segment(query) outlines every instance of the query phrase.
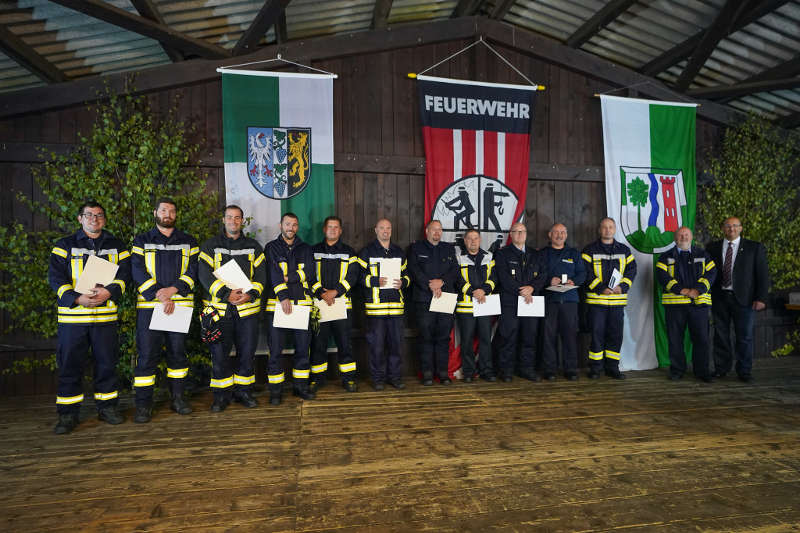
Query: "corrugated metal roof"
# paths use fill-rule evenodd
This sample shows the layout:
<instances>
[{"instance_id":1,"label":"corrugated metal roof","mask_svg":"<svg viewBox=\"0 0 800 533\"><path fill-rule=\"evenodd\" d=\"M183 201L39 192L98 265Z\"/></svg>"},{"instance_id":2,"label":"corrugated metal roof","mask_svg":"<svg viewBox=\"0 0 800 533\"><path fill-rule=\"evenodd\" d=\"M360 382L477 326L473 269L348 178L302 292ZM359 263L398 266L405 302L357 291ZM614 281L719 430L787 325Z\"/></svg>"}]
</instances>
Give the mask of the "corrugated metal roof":
<instances>
[{"instance_id":1,"label":"corrugated metal roof","mask_svg":"<svg viewBox=\"0 0 800 533\"><path fill-rule=\"evenodd\" d=\"M71 78L146 68L170 62L160 43L45 0L0 0L0 23ZM637 70L694 35L710 27L727 0L637 0L580 46L582 50L621 65ZM689 86L689 90L728 85L746 81L766 70L798 57L800 50L800 0L792 0L721 40ZM153 0L165 24L178 31L227 49L233 48L263 5L263 0ZM286 9L287 37L291 40L371 29L375 0L293 0ZM610 2L600 0L515 0L502 20L565 43L587 21ZM800 89L786 89L753 94L729 100L729 105L741 110L756 110L773 119L800 112ZM388 24L447 19L458 4L457 0L394 0L388 16ZM0 92L43 85L41 80L7 56L0 54ZM655 75L670 85L678 79L687 63L685 59ZM476 14L489 16L501 0L486 0ZM108 0L112 5L137 14L130 0ZM275 29L270 27L261 42L275 42Z\"/></svg>"}]
</instances>

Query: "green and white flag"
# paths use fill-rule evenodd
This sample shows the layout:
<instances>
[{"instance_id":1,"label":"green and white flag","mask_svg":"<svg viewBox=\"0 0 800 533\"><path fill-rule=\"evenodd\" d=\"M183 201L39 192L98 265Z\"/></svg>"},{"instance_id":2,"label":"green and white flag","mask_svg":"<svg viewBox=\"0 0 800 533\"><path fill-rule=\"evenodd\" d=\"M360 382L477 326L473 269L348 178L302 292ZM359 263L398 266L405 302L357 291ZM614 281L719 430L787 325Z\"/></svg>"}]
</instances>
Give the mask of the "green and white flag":
<instances>
[{"instance_id":1,"label":"green and white flag","mask_svg":"<svg viewBox=\"0 0 800 533\"><path fill-rule=\"evenodd\" d=\"M608 216L617 223L616 239L630 246L638 264L637 276L629 293L625 317L625 331L620 363L622 369L649 369L669 364L664 312L660 302L661 289L654 279L655 263L662 252L672 247L674 233L681 225L694 229L696 201L696 171L695 167L696 135L696 105L616 97L601 95Z\"/></svg>"},{"instance_id":2,"label":"green and white flag","mask_svg":"<svg viewBox=\"0 0 800 533\"><path fill-rule=\"evenodd\" d=\"M227 204L237 204L243 208L245 217L253 217L247 229L263 244L279 235L279 221L283 213L290 211L298 215L300 223L299 237L312 244L319 235L324 217L334 214L335 202L333 172L333 75L262 72L218 69L222 74L224 165Z\"/></svg>"}]
</instances>

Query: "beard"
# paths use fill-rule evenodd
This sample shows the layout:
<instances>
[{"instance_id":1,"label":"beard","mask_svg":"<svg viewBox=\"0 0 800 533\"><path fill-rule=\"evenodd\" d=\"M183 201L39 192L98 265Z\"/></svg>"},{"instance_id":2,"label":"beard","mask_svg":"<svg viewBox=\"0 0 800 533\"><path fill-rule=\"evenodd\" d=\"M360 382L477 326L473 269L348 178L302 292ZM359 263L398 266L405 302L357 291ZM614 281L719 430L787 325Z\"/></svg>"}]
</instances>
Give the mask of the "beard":
<instances>
[{"instance_id":1,"label":"beard","mask_svg":"<svg viewBox=\"0 0 800 533\"><path fill-rule=\"evenodd\" d=\"M174 219L168 219L160 218L156 216L155 218L154 216L155 222L155 224L163 228L174 228L176 220Z\"/></svg>"}]
</instances>

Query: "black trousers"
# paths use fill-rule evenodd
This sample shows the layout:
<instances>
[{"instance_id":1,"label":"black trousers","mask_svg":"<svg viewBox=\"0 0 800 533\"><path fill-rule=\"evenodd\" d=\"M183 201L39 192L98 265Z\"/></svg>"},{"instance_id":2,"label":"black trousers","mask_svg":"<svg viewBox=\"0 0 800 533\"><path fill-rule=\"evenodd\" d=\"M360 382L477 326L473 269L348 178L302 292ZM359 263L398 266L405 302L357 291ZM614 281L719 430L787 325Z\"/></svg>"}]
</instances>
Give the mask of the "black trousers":
<instances>
[{"instance_id":1,"label":"black trousers","mask_svg":"<svg viewBox=\"0 0 800 533\"><path fill-rule=\"evenodd\" d=\"M285 380L282 352L286 335L290 334L294 336L295 351L294 351L292 368L293 388L300 390L307 390L310 373L310 355L311 333L307 330L279 328L270 325L269 344L270 354L268 362L268 387L271 394L280 394ZM269 314L271 325L272 314Z\"/></svg>"},{"instance_id":2,"label":"black trousers","mask_svg":"<svg viewBox=\"0 0 800 533\"><path fill-rule=\"evenodd\" d=\"M258 314L239 318L237 309L229 304L224 317L220 321L223 341L209 345L212 361L212 372L211 387L215 397L230 400L233 392L249 392L255 380L254 369L254 358L258 337ZM236 351L234 356L230 356L231 350L235 345Z\"/></svg>"},{"instance_id":3,"label":"black trousers","mask_svg":"<svg viewBox=\"0 0 800 533\"><path fill-rule=\"evenodd\" d=\"M456 321L460 337L460 351L462 362L462 369L464 377L470 377L474 376L476 369L474 347L474 339L476 332L478 339L478 368L481 376L485 377L494 376L491 348L491 316L476 317L468 313L456 313Z\"/></svg>"},{"instance_id":4,"label":"black trousers","mask_svg":"<svg viewBox=\"0 0 800 533\"><path fill-rule=\"evenodd\" d=\"M678 376L682 376L686 371L687 367L686 356L684 348L684 336L687 325L692 343L692 359L694 375L699 378L708 377L710 373L709 368L709 306L681 305L664 305L670 361L670 374Z\"/></svg>"},{"instance_id":5,"label":"black trousers","mask_svg":"<svg viewBox=\"0 0 800 533\"><path fill-rule=\"evenodd\" d=\"M403 316L367 316L367 325L366 338L369 349L369 363L371 377L374 383L381 383L397 381L402 378L401 359L401 350L403 339Z\"/></svg>"},{"instance_id":6,"label":"black trousers","mask_svg":"<svg viewBox=\"0 0 800 533\"><path fill-rule=\"evenodd\" d=\"M153 330L149 328L153 310L149 309L139 309L137 313L137 328L136 332L137 350L137 362L134 374L135 402L137 406L149 407L152 403L157 367L161 359L162 349L166 346L167 379L172 397L180 397L184 390L184 382L188 372L188 362L185 351L185 341L186 335L182 333Z\"/></svg>"},{"instance_id":7,"label":"black trousers","mask_svg":"<svg viewBox=\"0 0 800 533\"><path fill-rule=\"evenodd\" d=\"M98 410L108 406L115 406L118 402L118 389L116 367L119 360L119 340L117 322L102 324L58 324L58 344L56 361L58 369L57 402L57 413L62 414L77 413L83 400L83 384L84 372L90 348L94 359L94 383L95 403Z\"/></svg>"},{"instance_id":8,"label":"black trousers","mask_svg":"<svg viewBox=\"0 0 800 533\"><path fill-rule=\"evenodd\" d=\"M423 375L423 379L431 379L435 374L441 379L448 378L449 346L450 333L453 327L454 319L452 314L433 312L429 311L430 303L416 303L416 311L419 331L420 335L419 344L420 369Z\"/></svg>"},{"instance_id":9,"label":"black trousers","mask_svg":"<svg viewBox=\"0 0 800 533\"><path fill-rule=\"evenodd\" d=\"M725 374L731 370L735 353L735 369L738 375L743 376L750 375L752 371L753 353L753 335L755 312L751 306L741 306L731 291L723 291L721 296L714 296L712 308L712 314L714 322L714 355L715 371ZM731 345L730 336L731 324L733 326L735 337L735 348Z\"/></svg>"},{"instance_id":10,"label":"black trousers","mask_svg":"<svg viewBox=\"0 0 800 533\"><path fill-rule=\"evenodd\" d=\"M591 332L591 338L588 357L590 368L597 372L604 368L608 371L618 371L620 352L623 339L624 306L588 305L587 319Z\"/></svg>"},{"instance_id":11,"label":"black trousers","mask_svg":"<svg viewBox=\"0 0 800 533\"><path fill-rule=\"evenodd\" d=\"M578 324L578 302L566 302L562 303L546 302L544 324L543 355L543 371L547 374L556 374L558 367L558 339L561 339L563 372L567 375L577 373L577 346Z\"/></svg>"},{"instance_id":12,"label":"black trousers","mask_svg":"<svg viewBox=\"0 0 800 533\"><path fill-rule=\"evenodd\" d=\"M500 337L500 347L498 361L498 372L504 376L512 376L516 367L520 374L531 375L535 372L535 348L540 320L538 317L517 317L517 307L502 306L498 329Z\"/></svg>"},{"instance_id":13,"label":"black trousers","mask_svg":"<svg viewBox=\"0 0 800 533\"><path fill-rule=\"evenodd\" d=\"M321 323L318 334L314 337L311 366L312 380L324 380L327 372L328 358L327 350L330 337L333 336L338 352L339 371L342 382L355 380L356 364L353 355L351 343L351 324L349 316L347 319Z\"/></svg>"}]
</instances>

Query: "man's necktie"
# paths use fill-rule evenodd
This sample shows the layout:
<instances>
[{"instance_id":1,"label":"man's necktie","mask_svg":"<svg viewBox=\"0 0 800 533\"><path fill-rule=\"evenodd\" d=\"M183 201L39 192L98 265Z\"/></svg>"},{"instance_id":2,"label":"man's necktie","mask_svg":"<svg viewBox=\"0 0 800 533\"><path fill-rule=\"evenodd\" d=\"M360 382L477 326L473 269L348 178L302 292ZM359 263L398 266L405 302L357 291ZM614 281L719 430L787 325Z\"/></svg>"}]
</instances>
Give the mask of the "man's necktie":
<instances>
[{"instance_id":1,"label":"man's necktie","mask_svg":"<svg viewBox=\"0 0 800 533\"><path fill-rule=\"evenodd\" d=\"M722 286L727 287L732 285L732 270L733 248L732 243L728 242L724 263L722 277Z\"/></svg>"}]
</instances>

